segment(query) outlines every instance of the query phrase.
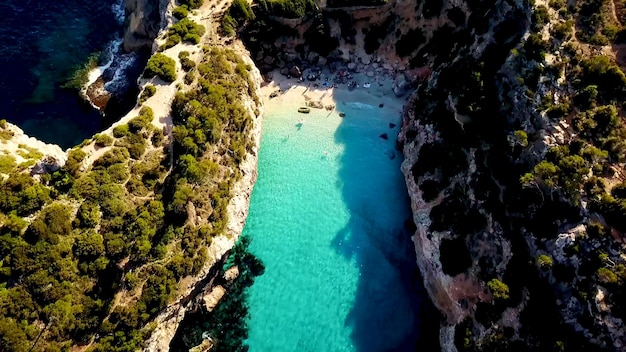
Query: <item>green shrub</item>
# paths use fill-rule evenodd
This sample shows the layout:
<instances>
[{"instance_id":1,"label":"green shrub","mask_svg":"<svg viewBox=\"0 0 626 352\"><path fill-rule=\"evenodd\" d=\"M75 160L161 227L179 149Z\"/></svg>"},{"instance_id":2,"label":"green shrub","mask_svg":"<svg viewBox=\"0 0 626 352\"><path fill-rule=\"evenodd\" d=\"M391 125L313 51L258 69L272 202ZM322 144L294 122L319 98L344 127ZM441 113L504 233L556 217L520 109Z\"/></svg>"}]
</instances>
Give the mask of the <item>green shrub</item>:
<instances>
[{"instance_id":1,"label":"green shrub","mask_svg":"<svg viewBox=\"0 0 626 352\"><path fill-rule=\"evenodd\" d=\"M193 82L195 78L195 70L191 70L185 74L184 79L184 83L188 85L191 85Z\"/></svg>"},{"instance_id":2,"label":"green shrub","mask_svg":"<svg viewBox=\"0 0 626 352\"><path fill-rule=\"evenodd\" d=\"M8 174L9 173L15 169L17 165L16 162L15 158L11 155L0 155L0 173Z\"/></svg>"},{"instance_id":3,"label":"green shrub","mask_svg":"<svg viewBox=\"0 0 626 352\"><path fill-rule=\"evenodd\" d=\"M73 175L76 176L82 166L83 161L87 155L82 149L78 148L73 148L68 154L68 158L64 167L67 170Z\"/></svg>"},{"instance_id":4,"label":"green shrub","mask_svg":"<svg viewBox=\"0 0 626 352\"><path fill-rule=\"evenodd\" d=\"M187 17L189 12L188 13L188 9L186 5L176 7L172 12L172 15L176 18L180 20Z\"/></svg>"},{"instance_id":5,"label":"green shrub","mask_svg":"<svg viewBox=\"0 0 626 352\"><path fill-rule=\"evenodd\" d=\"M153 96L156 92L156 87L152 85L149 84L145 86L139 98L139 103L140 105L144 103L149 98Z\"/></svg>"},{"instance_id":6,"label":"green shrub","mask_svg":"<svg viewBox=\"0 0 626 352\"><path fill-rule=\"evenodd\" d=\"M493 298L497 300L505 300L509 298L509 289L508 285L497 279L493 279L488 282L487 286L488 286Z\"/></svg>"},{"instance_id":7,"label":"green shrub","mask_svg":"<svg viewBox=\"0 0 626 352\"><path fill-rule=\"evenodd\" d=\"M99 147L104 147L109 146L113 144L113 138L111 137L107 134L98 134L94 135L95 145Z\"/></svg>"},{"instance_id":8,"label":"green shrub","mask_svg":"<svg viewBox=\"0 0 626 352\"><path fill-rule=\"evenodd\" d=\"M171 40L176 44L181 41L185 42L189 42L193 44L198 44L202 35L204 35L205 31L205 27L192 21L187 18L185 18L177 23L171 26L168 32L168 38L175 38Z\"/></svg>"},{"instance_id":9,"label":"green shrub","mask_svg":"<svg viewBox=\"0 0 626 352\"><path fill-rule=\"evenodd\" d=\"M69 235L71 228L71 218L69 209L64 205L58 203L54 203L44 208L44 209L33 222L29 228L29 232L37 238L37 240L44 240L54 244L58 243L58 236L64 236Z\"/></svg>"},{"instance_id":10,"label":"green shrub","mask_svg":"<svg viewBox=\"0 0 626 352\"><path fill-rule=\"evenodd\" d=\"M186 72L188 72L191 70L196 66L194 61L187 57L185 57L180 59L182 69Z\"/></svg>"},{"instance_id":11,"label":"green shrub","mask_svg":"<svg viewBox=\"0 0 626 352\"><path fill-rule=\"evenodd\" d=\"M146 139L142 136L137 134L130 134L121 140L116 143L116 146L125 147L128 151L130 157L137 160L142 156L145 151L147 147Z\"/></svg>"},{"instance_id":12,"label":"green shrub","mask_svg":"<svg viewBox=\"0 0 626 352\"><path fill-rule=\"evenodd\" d=\"M618 276L608 268L604 267L597 269L597 275L600 282L604 284L617 284L618 282Z\"/></svg>"},{"instance_id":13,"label":"green shrub","mask_svg":"<svg viewBox=\"0 0 626 352\"><path fill-rule=\"evenodd\" d=\"M167 82L173 82L176 78L175 61L167 56L161 53L157 53L150 58L143 73L144 77L149 78L156 76Z\"/></svg>"},{"instance_id":14,"label":"green shrub","mask_svg":"<svg viewBox=\"0 0 626 352\"><path fill-rule=\"evenodd\" d=\"M250 6L247 0L234 0L228 10L224 15L221 22L221 27L222 33L228 36L233 36L236 32L236 30L242 26L247 22L255 18L255 15Z\"/></svg>"},{"instance_id":15,"label":"green shrub","mask_svg":"<svg viewBox=\"0 0 626 352\"><path fill-rule=\"evenodd\" d=\"M274 16L288 18L301 18L305 16L305 14L311 13L317 10L317 6L313 0L260 0L258 3L258 7L264 12Z\"/></svg>"},{"instance_id":16,"label":"green shrub","mask_svg":"<svg viewBox=\"0 0 626 352\"><path fill-rule=\"evenodd\" d=\"M96 203L84 201L80 206L76 217L74 223L76 227L85 228L93 228L99 224L100 218L100 211L99 207Z\"/></svg>"},{"instance_id":17,"label":"green shrub","mask_svg":"<svg viewBox=\"0 0 626 352\"><path fill-rule=\"evenodd\" d=\"M181 0L178 2L182 5L180 6L185 6L189 9L196 9L200 7L203 4L203 0Z\"/></svg>"},{"instance_id":18,"label":"green shrub","mask_svg":"<svg viewBox=\"0 0 626 352\"><path fill-rule=\"evenodd\" d=\"M126 124L122 124L124 125L119 125L113 128L113 136L117 138L121 138L129 134L129 126Z\"/></svg>"},{"instance_id":19,"label":"green shrub","mask_svg":"<svg viewBox=\"0 0 626 352\"><path fill-rule=\"evenodd\" d=\"M537 264L543 269L548 269L552 268L553 264L552 258L546 255L540 255L537 259Z\"/></svg>"},{"instance_id":20,"label":"green shrub","mask_svg":"<svg viewBox=\"0 0 626 352\"><path fill-rule=\"evenodd\" d=\"M562 40L566 40L570 38L573 32L573 27L571 22L567 21L568 22L562 22L555 25L552 32L554 36L558 39Z\"/></svg>"},{"instance_id":21,"label":"green shrub","mask_svg":"<svg viewBox=\"0 0 626 352\"><path fill-rule=\"evenodd\" d=\"M100 166L107 167L119 163L124 163L128 160L130 156L128 150L125 148L115 147L105 153L99 158L94 161L93 166Z\"/></svg>"},{"instance_id":22,"label":"green shrub","mask_svg":"<svg viewBox=\"0 0 626 352\"><path fill-rule=\"evenodd\" d=\"M540 30L543 26L549 22L549 15L548 8L545 6L541 5L534 8L533 17L532 19L533 23L533 29L536 31Z\"/></svg>"}]
</instances>

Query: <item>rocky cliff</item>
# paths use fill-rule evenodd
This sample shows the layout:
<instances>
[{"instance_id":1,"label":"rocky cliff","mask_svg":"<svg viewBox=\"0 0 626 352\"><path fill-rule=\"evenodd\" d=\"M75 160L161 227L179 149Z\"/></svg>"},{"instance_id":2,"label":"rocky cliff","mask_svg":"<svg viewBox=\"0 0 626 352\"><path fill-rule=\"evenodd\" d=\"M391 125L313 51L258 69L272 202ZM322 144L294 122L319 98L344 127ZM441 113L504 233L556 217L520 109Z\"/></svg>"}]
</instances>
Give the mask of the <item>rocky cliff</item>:
<instances>
[{"instance_id":1,"label":"rocky cliff","mask_svg":"<svg viewBox=\"0 0 626 352\"><path fill-rule=\"evenodd\" d=\"M147 48L152 50L154 40L158 35L160 30L166 27L170 20L167 9L170 5L171 1L167 0L125 0L125 8L126 16L123 47L126 52L134 51L143 48Z\"/></svg>"},{"instance_id":2,"label":"rocky cliff","mask_svg":"<svg viewBox=\"0 0 626 352\"><path fill-rule=\"evenodd\" d=\"M607 221L603 218L623 213L613 208L622 195L616 191L607 192L622 179L617 162L622 149L607 145L607 138L624 129L615 112L607 130L581 125L581 118L620 108L601 106L610 102L612 94L624 94L603 88L583 104L581 91L594 84L601 86L607 77L594 76L594 63L602 61L600 70L613 70L620 88L625 82L623 71L612 64L612 51L582 43L572 35L574 23L580 24L581 10L537 3L532 5L522 1L465 2L461 7L468 20L453 27L444 26L434 31L444 37L427 40L424 58L433 70L430 80L420 85L405 108L402 129L397 142L405 157L402 167L411 198L416 230L413 240L426 287L434 303L446 315L439 336L444 351L526 350L621 350L624 345L619 297L623 291L623 242L618 221ZM451 4L445 4L441 13L450 13Z\"/></svg>"}]
</instances>

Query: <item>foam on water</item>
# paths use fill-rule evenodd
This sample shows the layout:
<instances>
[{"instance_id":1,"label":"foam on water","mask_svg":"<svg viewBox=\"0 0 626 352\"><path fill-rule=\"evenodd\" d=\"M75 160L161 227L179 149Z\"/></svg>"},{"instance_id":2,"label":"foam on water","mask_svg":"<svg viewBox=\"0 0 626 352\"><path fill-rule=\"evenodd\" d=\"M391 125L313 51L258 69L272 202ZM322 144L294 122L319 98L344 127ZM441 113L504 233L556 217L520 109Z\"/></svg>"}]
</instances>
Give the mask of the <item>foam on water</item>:
<instances>
[{"instance_id":1,"label":"foam on water","mask_svg":"<svg viewBox=\"0 0 626 352\"><path fill-rule=\"evenodd\" d=\"M343 119L334 112L313 109L309 115L298 114L295 108L279 102L268 107L259 157L259 177L253 192L248 220L244 232L252 237L251 251L265 263L266 270L250 289L249 343L251 352L290 351L414 351L417 331L417 298L414 292L412 279L415 272L415 260L408 233L404 229L403 223L410 215L407 193L400 170L400 156L392 160L386 153L393 148L394 140L384 140L378 137L383 131L395 136L397 130L389 128L389 122L399 125L399 113L386 108L363 110L365 104L352 101L347 94L338 104L338 110L347 113ZM283 110L277 112L275 106L284 106Z\"/></svg>"},{"instance_id":2,"label":"foam on water","mask_svg":"<svg viewBox=\"0 0 626 352\"><path fill-rule=\"evenodd\" d=\"M104 50L102 55L105 62L103 65L97 67L89 72L88 79L87 83L83 87L85 90L93 83L111 66L115 59L115 55L119 52L123 39L117 38L109 43Z\"/></svg>"},{"instance_id":3,"label":"foam on water","mask_svg":"<svg viewBox=\"0 0 626 352\"><path fill-rule=\"evenodd\" d=\"M113 77L105 84L105 88L110 92L114 93L127 88L127 86L132 83L128 81L128 77L127 70L134 67L140 55L136 53L127 53L115 56L114 65L114 70Z\"/></svg>"}]
</instances>

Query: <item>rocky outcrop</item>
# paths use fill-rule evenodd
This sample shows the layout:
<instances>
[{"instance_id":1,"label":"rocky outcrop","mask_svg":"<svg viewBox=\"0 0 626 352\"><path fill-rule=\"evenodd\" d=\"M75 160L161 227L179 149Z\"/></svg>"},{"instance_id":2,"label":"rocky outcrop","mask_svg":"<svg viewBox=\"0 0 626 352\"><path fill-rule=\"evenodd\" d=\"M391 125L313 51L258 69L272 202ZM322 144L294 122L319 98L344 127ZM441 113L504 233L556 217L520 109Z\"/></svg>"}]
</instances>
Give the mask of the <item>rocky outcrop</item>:
<instances>
[{"instance_id":1,"label":"rocky outcrop","mask_svg":"<svg viewBox=\"0 0 626 352\"><path fill-rule=\"evenodd\" d=\"M104 111L108 103L112 96L110 92L105 89L105 82L103 77L101 76L94 82L88 86L85 92L87 102L88 100L92 105L101 111Z\"/></svg>"},{"instance_id":2,"label":"rocky outcrop","mask_svg":"<svg viewBox=\"0 0 626 352\"><path fill-rule=\"evenodd\" d=\"M155 38L158 36L159 31L167 25L169 15L166 7L171 6L169 0L125 0L126 18L126 26L124 34L123 48L127 52L134 51L143 48L151 49Z\"/></svg>"},{"instance_id":3,"label":"rocky outcrop","mask_svg":"<svg viewBox=\"0 0 626 352\"><path fill-rule=\"evenodd\" d=\"M0 152L13 157L18 165L27 162L32 162L30 170L31 174L36 175L55 171L62 167L67 160L67 153L61 149L58 145L45 143L33 137L28 136L21 128L5 121L0 129L2 133L2 140L0 140ZM37 155L35 160L31 159L29 155Z\"/></svg>"}]
</instances>

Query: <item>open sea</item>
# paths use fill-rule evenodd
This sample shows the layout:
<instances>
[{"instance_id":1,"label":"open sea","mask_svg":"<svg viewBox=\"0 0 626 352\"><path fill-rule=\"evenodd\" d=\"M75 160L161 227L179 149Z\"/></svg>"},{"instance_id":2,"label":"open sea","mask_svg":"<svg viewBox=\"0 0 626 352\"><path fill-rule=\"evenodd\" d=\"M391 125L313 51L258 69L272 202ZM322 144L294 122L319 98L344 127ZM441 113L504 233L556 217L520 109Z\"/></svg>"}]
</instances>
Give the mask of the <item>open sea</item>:
<instances>
[{"instance_id":1,"label":"open sea","mask_svg":"<svg viewBox=\"0 0 626 352\"><path fill-rule=\"evenodd\" d=\"M120 94L133 93L133 85L141 70L140 65L134 65L135 55L123 55L119 50L120 39L123 30L124 16L123 0L2 0L0 4L0 76L0 117L18 125L28 134L47 142L59 144L63 148L71 147L107 127L132 106L119 106L114 113L106 117L81 98L76 90L61 88L77 68L86 63L91 54L100 53L100 65L114 61L108 73L113 91L117 90Z\"/></svg>"}]
</instances>

